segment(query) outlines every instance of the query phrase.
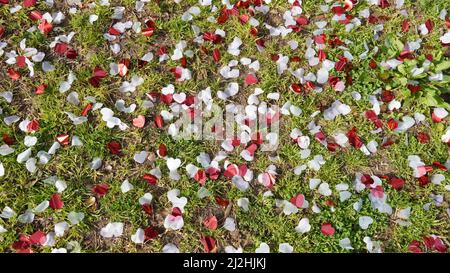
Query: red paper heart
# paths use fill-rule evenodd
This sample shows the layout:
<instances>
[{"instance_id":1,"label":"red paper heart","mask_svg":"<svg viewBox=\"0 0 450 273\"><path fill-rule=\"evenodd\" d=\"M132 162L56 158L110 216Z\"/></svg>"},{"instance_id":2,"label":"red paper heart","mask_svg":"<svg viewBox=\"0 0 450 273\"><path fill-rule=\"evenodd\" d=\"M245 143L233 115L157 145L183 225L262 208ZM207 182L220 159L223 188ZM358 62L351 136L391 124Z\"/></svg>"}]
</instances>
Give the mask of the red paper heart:
<instances>
[{"instance_id":1,"label":"red paper heart","mask_svg":"<svg viewBox=\"0 0 450 273\"><path fill-rule=\"evenodd\" d=\"M49 200L49 205L52 209L57 210L55 209L60 209L64 207L64 203L62 202L60 194L56 193L52 195L50 201Z\"/></svg>"},{"instance_id":2,"label":"red paper heart","mask_svg":"<svg viewBox=\"0 0 450 273\"><path fill-rule=\"evenodd\" d=\"M36 4L36 0L24 0L23 5L24 8L28 8L34 6Z\"/></svg>"},{"instance_id":3,"label":"red paper heart","mask_svg":"<svg viewBox=\"0 0 450 273\"><path fill-rule=\"evenodd\" d=\"M252 85L258 83L258 80L255 75L251 74L248 74L245 79L245 83L248 85Z\"/></svg>"},{"instance_id":4,"label":"red paper heart","mask_svg":"<svg viewBox=\"0 0 450 273\"><path fill-rule=\"evenodd\" d=\"M321 229L322 234L327 235L325 236L330 236L334 235L335 231L335 230L330 223L324 223L326 224L322 224Z\"/></svg>"}]
</instances>

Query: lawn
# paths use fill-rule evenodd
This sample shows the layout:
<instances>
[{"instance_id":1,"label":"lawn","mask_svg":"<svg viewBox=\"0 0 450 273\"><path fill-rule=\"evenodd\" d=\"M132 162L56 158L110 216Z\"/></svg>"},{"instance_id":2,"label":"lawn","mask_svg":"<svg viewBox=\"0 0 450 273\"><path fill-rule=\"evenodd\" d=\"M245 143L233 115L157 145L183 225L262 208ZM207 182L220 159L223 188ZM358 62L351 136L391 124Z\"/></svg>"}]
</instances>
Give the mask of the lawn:
<instances>
[{"instance_id":1,"label":"lawn","mask_svg":"<svg viewBox=\"0 0 450 273\"><path fill-rule=\"evenodd\" d=\"M65 0L0 0L0 208L0 252L372 252L449 252L450 236L450 117L450 0L345 0L240 0ZM228 121L206 125L213 116ZM221 132L230 133L229 123L239 132L221 137ZM202 135L190 134L191 130L199 130Z\"/></svg>"}]
</instances>

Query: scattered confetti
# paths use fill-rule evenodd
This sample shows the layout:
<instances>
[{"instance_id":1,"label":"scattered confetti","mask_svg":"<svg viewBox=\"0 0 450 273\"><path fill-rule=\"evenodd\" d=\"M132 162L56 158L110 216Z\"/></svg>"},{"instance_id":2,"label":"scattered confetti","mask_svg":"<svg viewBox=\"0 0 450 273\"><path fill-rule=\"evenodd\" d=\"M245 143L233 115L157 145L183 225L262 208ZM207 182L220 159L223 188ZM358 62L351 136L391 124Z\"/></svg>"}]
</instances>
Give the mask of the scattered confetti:
<instances>
[{"instance_id":1,"label":"scattered confetti","mask_svg":"<svg viewBox=\"0 0 450 273\"><path fill-rule=\"evenodd\" d=\"M329 252L448 252L450 169L450 25L448 1L368 0L302 0L250 0L72 1L0 0L0 129L0 252L44 252L60 253L101 251L160 252L256 253Z\"/></svg>"}]
</instances>

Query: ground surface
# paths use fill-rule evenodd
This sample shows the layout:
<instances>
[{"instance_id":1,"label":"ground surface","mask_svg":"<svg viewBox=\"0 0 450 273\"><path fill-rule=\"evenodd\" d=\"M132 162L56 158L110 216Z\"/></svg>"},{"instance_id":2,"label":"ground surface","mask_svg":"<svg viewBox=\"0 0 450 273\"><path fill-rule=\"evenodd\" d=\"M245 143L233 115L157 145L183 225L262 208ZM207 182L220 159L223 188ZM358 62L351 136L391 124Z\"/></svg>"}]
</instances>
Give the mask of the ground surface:
<instances>
[{"instance_id":1,"label":"ground surface","mask_svg":"<svg viewBox=\"0 0 450 273\"><path fill-rule=\"evenodd\" d=\"M205 0L89 1L27 1L0 0L0 132L3 136L0 159L0 252L172 252L236 251L307 252L448 252L450 224L449 120L447 116L450 79L450 22L446 14L450 1L352 1L291 1L285 0L212 1ZM191 111L194 96L223 107L227 104L282 106L279 122L276 113L267 113L281 129L266 138L273 141L278 136L279 145L275 151L263 152L257 139L249 140L242 134L233 141L178 140L169 135L180 112ZM255 109L249 106L245 118L250 121ZM227 89L232 94L224 100L222 91ZM260 87L263 94L251 95ZM211 100L205 99L209 88Z\"/></svg>"}]
</instances>

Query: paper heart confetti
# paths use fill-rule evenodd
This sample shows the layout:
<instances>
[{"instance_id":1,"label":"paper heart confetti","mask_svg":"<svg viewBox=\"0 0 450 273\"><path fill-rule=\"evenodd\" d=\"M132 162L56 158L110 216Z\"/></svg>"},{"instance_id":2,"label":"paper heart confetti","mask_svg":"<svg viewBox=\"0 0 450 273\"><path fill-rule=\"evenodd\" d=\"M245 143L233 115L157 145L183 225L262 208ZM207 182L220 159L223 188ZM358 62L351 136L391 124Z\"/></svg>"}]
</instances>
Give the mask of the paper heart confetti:
<instances>
[{"instance_id":1,"label":"paper heart confetti","mask_svg":"<svg viewBox=\"0 0 450 273\"><path fill-rule=\"evenodd\" d=\"M170 1L79 1L0 0L0 179L0 249L20 253L52 252L61 253L93 252L107 249L114 252L145 251L172 253L205 251L209 253L378 252L448 252L446 226L450 212L447 204L450 136L448 89L450 74L450 30L449 7L442 1L369 0L315 1L228 0Z\"/></svg>"}]
</instances>

